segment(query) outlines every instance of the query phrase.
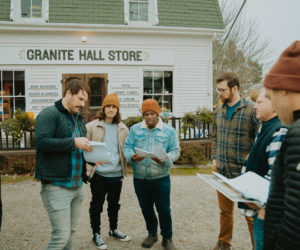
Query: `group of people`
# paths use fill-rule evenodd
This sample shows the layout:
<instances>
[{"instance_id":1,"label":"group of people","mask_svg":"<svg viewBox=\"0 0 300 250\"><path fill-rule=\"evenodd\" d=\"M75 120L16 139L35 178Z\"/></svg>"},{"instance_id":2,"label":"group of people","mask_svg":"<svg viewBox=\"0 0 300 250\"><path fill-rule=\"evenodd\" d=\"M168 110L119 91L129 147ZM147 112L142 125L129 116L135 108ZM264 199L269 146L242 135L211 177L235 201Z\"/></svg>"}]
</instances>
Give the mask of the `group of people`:
<instances>
[{"instance_id":1,"label":"group of people","mask_svg":"<svg viewBox=\"0 0 300 250\"><path fill-rule=\"evenodd\" d=\"M178 138L174 128L161 121L158 102L153 99L147 99L142 104L143 121L131 127L130 132L121 119L119 97L114 93L107 95L103 101L102 106L94 120L85 125L80 113L86 102L90 93L88 86L78 80L74 79L66 84L61 100L56 101L55 105L42 110L36 119L36 137L37 159L35 178L40 179L42 184L41 195L44 206L48 213L52 229L51 237L46 249L71 249L73 236L79 221L82 202L84 197L82 184L90 182L90 186L92 197L89 210L91 228L93 233L92 240L98 249L108 249L101 234L101 216L105 199L107 200L107 211L110 229L108 235L122 241L130 241L130 237L118 230L118 217L123 179L126 175L126 164L130 161L133 171L134 188L146 223L148 235L142 242L142 247L149 248L158 240L158 220L154 209L155 205L158 214L162 238L162 246L166 249L176 249L172 240L172 222L170 206L170 179L169 175L171 164L180 156L180 150ZM86 162L83 156L83 151L93 151L89 141L105 142L109 153L109 161ZM168 159L155 157L146 158L136 153L135 148L152 152L154 146L166 151Z\"/></svg>"},{"instance_id":2,"label":"group of people","mask_svg":"<svg viewBox=\"0 0 300 250\"><path fill-rule=\"evenodd\" d=\"M230 179L238 176L246 171L251 171L271 181L268 200L264 206L260 207L252 203L239 203L238 205L247 222L253 249L258 250L263 249L267 250L280 249L300 249L300 150L298 142L300 135L300 41L294 41L281 55L264 79L264 88L260 90L255 104L241 96L239 91L240 85L238 78L234 73L225 73L216 80L217 91L223 103L217 109L215 115L215 134L212 146L213 170L218 172ZM221 249L226 250L231 250L233 226L233 215L234 203L220 192L217 192L220 214L220 230L217 243L213 250Z\"/></svg>"},{"instance_id":3,"label":"group of people","mask_svg":"<svg viewBox=\"0 0 300 250\"><path fill-rule=\"evenodd\" d=\"M101 234L101 216L105 199L107 200L107 211L110 229L108 235L122 241L129 241L130 237L118 230L118 217L123 179L126 175L126 164L132 163L134 189L144 218L148 234L141 244L142 248L151 248L158 239L158 221L164 249L176 249L172 239L172 222L170 206L170 165L180 156L180 146L175 129L161 121L159 105L155 99L144 100L141 107L144 120L128 129L121 121L119 97L114 93L106 96L98 113L96 119L85 125L80 113L89 97L90 89L79 80L73 79L66 84L62 99L39 113L36 123L36 137L37 159L35 178L41 180L41 195L44 206L48 213L53 232L46 249L71 249L73 236L78 225L84 193L82 185L89 182L92 196L89 211L93 242L98 249L108 249ZM213 170L229 178L237 177L245 171L251 171L271 180L269 197L266 207L258 207L252 203L242 203L238 205L247 222L253 248L258 249L300 249L300 150L298 144L300 137L300 41L296 41L286 49L264 79L264 89L261 89L255 104L241 96L239 79L236 74L229 72L225 73L216 80L217 92L223 103L216 109L214 125L215 134L212 145ZM233 226L233 215L234 203L221 193L217 192L220 215L220 230L217 243L214 249L231 249ZM92 163L84 161L83 151L93 151L89 141L105 142L109 153L109 161ZM135 147L150 152L157 145L167 152L168 159L155 157L146 158L136 153Z\"/></svg>"}]
</instances>

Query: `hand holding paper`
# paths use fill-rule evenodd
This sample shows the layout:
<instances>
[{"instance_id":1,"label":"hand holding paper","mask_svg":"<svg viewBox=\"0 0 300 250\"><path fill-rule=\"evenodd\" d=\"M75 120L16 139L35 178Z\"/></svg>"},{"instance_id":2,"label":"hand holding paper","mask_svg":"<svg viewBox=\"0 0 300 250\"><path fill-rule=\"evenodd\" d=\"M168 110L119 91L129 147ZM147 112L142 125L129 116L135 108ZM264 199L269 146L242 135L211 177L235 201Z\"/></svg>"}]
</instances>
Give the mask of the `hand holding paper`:
<instances>
[{"instance_id":1,"label":"hand holding paper","mask_svg":"<svg viewBox=\"0 0 300 250\"><path fill-rule=\"evenodd\" d=\"M93 141L90 141L90 144L93 148L93 152L83 151L84 157L87 162L91 162L96 163L101 161L104 162L110 162L109 155L109 153L106 147L106 143Z\"/></svg>"},{"instance_id":2,"label":"hand holding paper","mask_svg":"<svg viewBox=\"0 0 300 250\"><path fill-rule=\"evenodd\" d=\"M171 166L172 164L172 163L169 158L167 153L166 153L165 149L159 146L154 146L152 152L149 152L136 147L134 148L137 154L142 157L149 158L150 158L159 164L160 164L165 160L167 160Z\"/></svg>"}]
</instances>

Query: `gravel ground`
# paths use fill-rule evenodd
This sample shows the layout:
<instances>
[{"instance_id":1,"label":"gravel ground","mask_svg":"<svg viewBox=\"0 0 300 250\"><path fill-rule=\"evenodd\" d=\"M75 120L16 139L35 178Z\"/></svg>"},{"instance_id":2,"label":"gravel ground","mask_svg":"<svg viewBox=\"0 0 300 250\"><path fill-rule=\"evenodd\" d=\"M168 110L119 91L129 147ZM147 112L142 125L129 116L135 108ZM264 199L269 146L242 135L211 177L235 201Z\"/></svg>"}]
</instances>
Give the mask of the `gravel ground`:
<instances>
[{"instance_id":1,"label":"gravel ground","mask_svg":"<svg viewBox=\"0 0 300 250\"><path fill-rule=\"evenodd\" d=\"M178 249L194 250L207 249L213 249L218 235L219 221L216 192L196 176L172 176L171 204L173 223L173 240ZM3 218L2 230L0 233L0 249L44 249L49 239L50 233L50 227L47 214L42 204L40 193L40 183L33 181L28 181L16 184L2 184ZM108 236L108 223L106 206L102 218L102 234L109 249L114 250L126 249L131 250L144 249L140 246L142 240L147 234L144 222L133 187L132 177L130 176L125 179L121 197L121 208L119 216L119 230L129 235L133 239L129 242L121 242ZM80 224L74 240L73 249L96 249L93 245L91 240L92 234L89 223L88 207L91 196L89 187L84 185L86 197L84 202L80 220ZM236 207L235 209L235 221L233 241L233 249L251 249L251 245L246 222ZM161 244L161 236L158 241L151 249L162 249Z\"/></svg>"}]
</instances>

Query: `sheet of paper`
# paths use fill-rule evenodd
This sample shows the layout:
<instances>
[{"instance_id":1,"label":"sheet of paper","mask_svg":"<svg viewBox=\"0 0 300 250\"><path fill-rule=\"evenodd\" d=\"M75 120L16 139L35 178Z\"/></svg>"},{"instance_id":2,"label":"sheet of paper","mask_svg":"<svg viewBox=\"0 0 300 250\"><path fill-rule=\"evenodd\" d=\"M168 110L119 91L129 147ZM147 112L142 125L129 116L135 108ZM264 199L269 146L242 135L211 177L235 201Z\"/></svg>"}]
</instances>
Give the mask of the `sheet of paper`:
<instances>
[{"instance_id":1,"label":"sheet of paper","mask_svg":"<svg viewBox=\"0 0 300 250\"><path fill-rule=\"evenodd\" d=\"M99 161L108 162L110 161L109 154L108 149L107 151L106 143L102 142L92 141L90 141L90 145L93 147L93 151L91 152L83 151L84 157L87 163L88 162L92 162L94 163Z\"/></svg>"},{"instance_id":2,"label":"sheet of paper","mask_svg":"<svg viewBox=\"0 0 300 250\"><path fill-rule=\"evenodd\" d=\"M242 194L245 198L258 200L261 204L265 204L267 201L269 189L269 181L260 176L253 172L250 171L243 174L238 177L231 179L229 179L218 173L214 172L212 173L215 175L220 179L236 190Z\"/></svg>"},{"instance_id":3,"label":"sheet of paper","mask_svg":"<svg viewBox=\"0 0 300 250\"><path fill-rule=\"evenodd\" d=\"M149 152L136 147L134 148L136 153L140 155L141 156L148 158L155 157L163 160L167 160L171 165L173 164L170 160L167 153L166 153L165 149L159 146L154 146L152 151L154 152Z\"/></svg>"},{"instance_id":4,"label":"sheet of paper","mask_svg":"<svg viewBox=\"0 0 300 250\"><path fill-rule=\"evenodd\" d=\"M231 188L224 182L220 179L214 175L208 174L199 174L198 172L197 176L199 177L207 183L212 187L224 195L229 199L234 202L242 202L253 203L259 206L260 206L260 202L251 199L247 199L240 193Z\"/></svg>"}]
</instances>

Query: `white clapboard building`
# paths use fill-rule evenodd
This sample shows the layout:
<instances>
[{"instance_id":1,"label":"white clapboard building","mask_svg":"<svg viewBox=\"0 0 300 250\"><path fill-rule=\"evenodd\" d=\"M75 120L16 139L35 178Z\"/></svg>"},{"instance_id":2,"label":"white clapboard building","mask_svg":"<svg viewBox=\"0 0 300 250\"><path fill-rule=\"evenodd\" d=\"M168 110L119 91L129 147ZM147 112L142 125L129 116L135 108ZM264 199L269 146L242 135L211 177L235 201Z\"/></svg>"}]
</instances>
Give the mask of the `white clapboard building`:
<instances>
[{"instance_id":1,"label":"white clapboard building","mask_svg":"<svg viewBox=\"0 0 300 250\"><path fill-rule=\"evenodd\" d=\"M88 112L94 112L100 109L105 94L116 92L121 100L121 112L123 118L139 114L142 101L147 98L158 99L163 115L180 117L186 112L195 110L199 107L212 108L212 38L223 32L223 21L217 0L88 0L84 1L64 0L0 0L0 121L11 118L16 109L32 112L36 115L43 109L62 97L63 84L70 79L77 78L88 83L91 89Z\"/></svg>"}]
</instances>

